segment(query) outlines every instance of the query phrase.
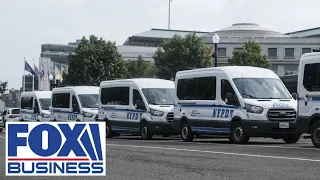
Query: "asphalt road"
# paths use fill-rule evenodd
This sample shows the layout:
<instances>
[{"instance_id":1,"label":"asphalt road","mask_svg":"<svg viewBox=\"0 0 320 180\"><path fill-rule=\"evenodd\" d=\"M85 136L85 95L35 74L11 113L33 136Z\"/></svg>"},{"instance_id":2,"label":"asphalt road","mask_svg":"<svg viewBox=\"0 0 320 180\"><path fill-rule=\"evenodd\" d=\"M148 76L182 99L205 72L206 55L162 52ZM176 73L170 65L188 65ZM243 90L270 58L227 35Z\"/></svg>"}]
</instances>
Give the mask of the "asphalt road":
<instances>
[{"instance_id":1,"label":"asphalt road","mask_svg":"<svg viewBox=\"0 0 320 180\"><path fill-rule=\"evenodd\" d=\"M296 144L286 144L281 140L277 140L261 138L251 138L248 145L237 145L229 143L228 139L213 138L213 139L201 138L189 143L182 142L179 137L164 138L156 136L154 140L144 141L134 136L119 137L112 139L107 139L107 176L91 178L83 177L5 177L5 135L3 132L0 136L0 172L1 174L0 179L10 179L14 180L27 179L66 179L70 180L74 179L81 180L89 179L126 180L194 180L211 180L216 179L220 180L233 179L258 180L285 179L320 179L320 149L315 149L309 139L302 139Z\"/></svg>"}]
</instances>

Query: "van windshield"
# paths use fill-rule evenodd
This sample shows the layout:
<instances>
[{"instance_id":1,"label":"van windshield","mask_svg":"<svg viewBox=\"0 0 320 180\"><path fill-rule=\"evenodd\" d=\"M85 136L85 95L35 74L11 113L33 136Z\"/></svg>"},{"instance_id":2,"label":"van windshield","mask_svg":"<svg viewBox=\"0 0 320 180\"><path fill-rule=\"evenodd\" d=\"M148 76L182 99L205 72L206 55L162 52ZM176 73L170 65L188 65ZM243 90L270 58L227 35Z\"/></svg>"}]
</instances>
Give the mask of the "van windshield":
<instances>
[{"instance_id":1,"label":"van windshield","mask_svg":"<svg viewBox=\"0 0 320 180\"><path fill-rule=\"evenodd\" d=\"M282 83L281 80L272 78L234 78L233 80L237 88L241 94L243 98L258 99L291 99L291 97L286 88Z\"/></svg>"},{"instance_id":2,"label":"van windshield","mask_svg":"<svg viewBox=\"0 0 320 180\"><path fill-rule=\"evenodd\" d=\"M143 88L142 91L148 103L152 105L172 105L174 104L173 100L174 94L174 89L166 88Z\"/></svg>"},{"instance_id":3,"label":"van windshield","mask_svg":"<svg viewBox=\"0 0 320 180\"><path fill-rule=\"evenodd\" d=\"M83 108L98 108L98 102L99 94L81 94L79 95L78 95L80 102Z\"/></svg>"},{"instance_id":4,"label":"van windshield","mask_svg":"<svg viewBox=\"0 0 320 180\"><path fill-rule=\"evenodd\" d=\"M49 98L41 98L40 100L39 98L40 105L42 110L50 110L51 103L51 99Z\"/></svg>"}]
</instances>

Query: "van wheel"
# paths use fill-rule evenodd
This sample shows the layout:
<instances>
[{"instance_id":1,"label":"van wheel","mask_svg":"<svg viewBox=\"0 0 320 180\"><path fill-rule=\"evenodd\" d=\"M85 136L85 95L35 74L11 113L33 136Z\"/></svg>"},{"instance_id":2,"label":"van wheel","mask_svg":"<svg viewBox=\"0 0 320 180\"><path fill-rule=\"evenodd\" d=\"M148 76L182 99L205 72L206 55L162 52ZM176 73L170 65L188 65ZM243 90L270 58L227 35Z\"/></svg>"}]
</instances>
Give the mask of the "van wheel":
<instances>
[{"instance_id":1,"label":"van wheel","mask_svg":"<svg viewBox=\"0 0 320 180\"><path fill-rule=\"evenodd\" d=\"M141 137L143 140L148 140L152 139L153 135L149 127L148 128L148 124L145 122L143 122L140 129Z\"/></svg>"},{"instance_id":2,"label":"van wheel","mask_svg":"<svg viewBox=\"0 0 320 180\"><path fill-rule=\"evenodd\" d=\"M243 127L242 126L240 122L234 122L232 126L231 137L230 137L232 142L238 144L243 144L248 142L250 137L247 137L244 133Z\"/></svg>"},{"instance_id":3,"label":"van wheel","mask_svg":"<svg viewBox=\"0 0 320 180\"><path fill-rule=\"evenodd\" d=\"M320 121L316 121L311 127L311 139L313 143L316 148L320 148Z\"/></svg>"},{"instance_id":4,"label":"van wheel","mask_svg":"<svg viewBox=\"0 0 320 180\"><path fill-rule=\"evenodd\" d=\"M186 123L183 123L181 130L181 136L183 141L185 142L189 142L193 141L194 136L191 128L188 124L189 123L184 122Z\"/></svg>"},{"instance_id":5,"label":"van wheel","mask_svg":"<svg viewBox=\"0 0 320 180\"><path fill-rule=\"evenodd\" d=\"M113 136L113 134L110 126L107 124L106 129L106 137L108 138L112 138Z\"/></svg>"},{"instance_id":6,"label":"van wheel","mask_svg":"<svg viewBox=\"0 0 320 180\"><path fill-rule=\"evenodd\" d=\"M301 135L295 135L297 136L286 137L288 138L283 138L284 142L288 143L289 144L293 144L298 142L300 138Z\"/></svg>"}]
</instances>

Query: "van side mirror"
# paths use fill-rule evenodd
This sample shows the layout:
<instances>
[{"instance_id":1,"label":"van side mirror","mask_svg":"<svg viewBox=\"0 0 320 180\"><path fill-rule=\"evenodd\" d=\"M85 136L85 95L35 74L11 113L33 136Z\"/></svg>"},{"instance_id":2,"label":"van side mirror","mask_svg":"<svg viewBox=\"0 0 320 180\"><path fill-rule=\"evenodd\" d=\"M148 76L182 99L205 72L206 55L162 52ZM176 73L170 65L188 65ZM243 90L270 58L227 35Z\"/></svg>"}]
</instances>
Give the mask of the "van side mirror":
<instances>
[{"instance_id":1,"label":"van side mirror","mask_svg":"<svg viewBox=\"0 0 320 180\"><path fill-rule=\"evenodd\" d=\"M294 99L297 100L298 98L298 97L297 93L293 93L291 94Z\"/></svg>"},{"instance_id":2,"label":"van side mirror","mask_svg":"<svg viewBox=\"0 0 320 180\"><path fill-rule=\"evenodd\" d=\"M135 104L136 109L140 109L143 110L144 109L144 105L142 101L140 100L136 100L134 106Z\"/></svg>"},{"instance_id":3,"label":"van side mirror","mask_svg":"<svg viewBox=\"0 0 320 180\"><path fill-rule=\"evenodd\" d=\"M227 100L228 103L232 102L234 99L234 95L231 93L226 93L226 96L225 96Z\"/></svg>"}]
</instances>

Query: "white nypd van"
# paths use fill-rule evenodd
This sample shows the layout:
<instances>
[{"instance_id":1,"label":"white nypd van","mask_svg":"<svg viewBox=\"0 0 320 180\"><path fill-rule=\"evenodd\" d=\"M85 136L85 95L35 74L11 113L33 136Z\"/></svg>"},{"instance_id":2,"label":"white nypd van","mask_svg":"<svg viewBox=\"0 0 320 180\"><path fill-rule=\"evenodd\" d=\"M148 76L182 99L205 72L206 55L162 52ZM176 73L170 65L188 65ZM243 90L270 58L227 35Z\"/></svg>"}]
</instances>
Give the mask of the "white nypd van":
<instances>
[{"instance_id":1,"label":"white nypd van","mask_svg":"<svg viewBox=\"0 0 320 180\"><path fill-rule=\"evenodd\" d=\"M315 52L313 53L309 53L303 54L300 60L299 70L298 75L298 83L297 90L299 99L298 104L298 117L297 124L299 128L299 131L303 133L307 133L311 134L311 138L313 143L315 147L320 148L320 52Z\"/></svg>"},{"instance_id":2,"label":"white nypd van","mask_svg":"<svg viewBox=\"0 0 320 180\"><path fill-rule=\"evenodd\" d=\"M207 134L211 134L228 135L230 140L235 143L247 143L250 137L262 137L281 138L288 143L294 143L298 141L301 135L296 130L296 118L297 102L290 94L278 76L273 71L262 68L242 66L227 66L223 67L218 67L189 70L177 72L175 82L175 102L173 126L176 130L181 132L182 141L193 141L194 135Z\"/></svg>"},{"instance_id":3,"label":"white nypd van","mask_svg":"<svg viewBox=\"0 0 320 180\"><path fill-rule=\"evenodd\" d=\"M107 137L111 137L117 134L124 133L140 134L142 139L151 139L154 134L161 135L168 137L172 133L173 107L174 81L149 78L139 78L135 79L112 80L101 82L100 86L99 119L107 122Z\"/></svg>"},{"instance_id":4,"label":"white nypd van","mask_svg":"<svg viewBox=\"0 0 320 180\"><path fill-rule=\"evenodd\" d=\"M20 117L20 121L50 121L50 116L51 96L51 91L32 91L28 92L22 92L21 95L21 102Z\"/></svg>"},{"instance_id":5,"label":"white nypd van","mask_svg":"<svg viewBox=\"0 0 320 180\"><path fill-rule=\"evenodd\" d=\"M96 121L98 117L98 107L99 87L93 86L75 86L71 87L60 87L52 89L52 102L51 100L52 107L51 116L50 115L51 121Z\"/></svg>"}]
</instances>

